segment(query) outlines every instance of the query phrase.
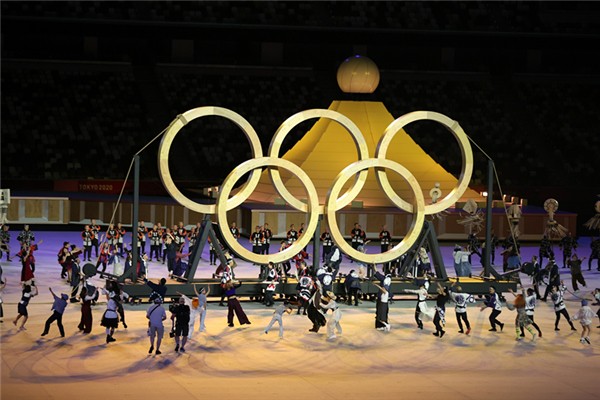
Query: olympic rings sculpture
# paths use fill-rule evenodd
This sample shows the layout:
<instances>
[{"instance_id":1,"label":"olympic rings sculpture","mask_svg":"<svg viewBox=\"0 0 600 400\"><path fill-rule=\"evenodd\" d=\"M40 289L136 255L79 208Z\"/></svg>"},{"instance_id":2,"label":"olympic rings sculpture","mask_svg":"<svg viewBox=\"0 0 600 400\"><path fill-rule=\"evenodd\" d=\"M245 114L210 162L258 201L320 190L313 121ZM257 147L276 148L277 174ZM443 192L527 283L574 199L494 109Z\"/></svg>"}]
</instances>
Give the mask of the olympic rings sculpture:
<instances>
[{"instance_id":1,"label":"olympic rings sculpture","mask_svg":"<svg viewBox=\"0 0 600 400\"><path fill-rule=\"evenodd\" d=\"M317 228L319 215L324 215L329 227L332 238L341 251L356 260L366 263L386 263L396 259L410 249L418 238L426 215L438 213L452 206L468 188L473 168L473 153L467 136L457 122L440 113L428 111L419 111L408 113L393 121L385 130L377 146L374 158L369 158L367 144L361 131L349 118L336 111L323 109L306 110L293 115L283 122L272 139L267 156L263 156L259 138L251 124L240 115L226 108L209 106L192 109L178 116L167 129L159 147L158 160L160 177L167 191L181 205L191 210L205 214L216 214L219 227L227 246L240 256L254 263L265 264L269 261L280 262L290 259L308 244ZM171 176L168 163L170 147L178 132L191 121L206 116L219 116L234 122L244 133L250 144L253 158L238 165L224 180L215 205L200 204L184 196L176 186ZM459 143L462 159L462 167L457 186L445 197L434 204L426 205L421 188L413 174L399 163L386 159L386 154L395 135L407 124L421 120L432 120L445 126ZM228 229L227 212L243 203L257 187L263 167L267 168L272 182L279 195L293 208L310 214L304 235L282 252L266 255L254 254L240 245ZM311 118L326 118L337 122L350 133L358 152L358 160L344 168L335 179L329 191L324 205L319 204L316 188L306 173L294 163L279 157L280 148L287 134L298 124ZM336 212L351 203L365 184L369 168L374 168L378 184L394 205L413 215L409 229L402 241L384 253L368 254L357 251L346 242L337 224ZM294 197L285 187L278 170L284 169L299 179L306 189L308 199L306 203ZM391 170L400 175L408 184L415 196L413 204L401 198L394 190L388 179L386 170ZM248 172L247 182L235 195L229 198L234 185ZM346 182L354 176L354 184L342 195L338 197Z\"/></svg>"}]
</instances>

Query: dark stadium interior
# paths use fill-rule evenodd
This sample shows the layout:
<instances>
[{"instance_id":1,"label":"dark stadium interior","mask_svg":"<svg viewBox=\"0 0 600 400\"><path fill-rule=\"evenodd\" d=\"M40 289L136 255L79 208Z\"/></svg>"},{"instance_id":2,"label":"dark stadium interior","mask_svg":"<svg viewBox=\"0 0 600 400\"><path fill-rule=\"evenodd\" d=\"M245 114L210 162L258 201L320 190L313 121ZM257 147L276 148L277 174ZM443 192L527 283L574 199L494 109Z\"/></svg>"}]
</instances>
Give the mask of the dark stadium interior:
<instances>
[{"instance_id":1,"label":"dark stadium interior","mask_svg":"<svg viewBox=\"0 0 600 400\"><path fill-rule=\"evenodd\" d=\"M558 198L562 209L579 213L579 226L594 214L593 203L598 200L598 155L600 151L600 64L597 54L600 43L600 3L588 2L158 2L2 2L2 115L1 186L11 188L15 194L26 191L51 191L55 181L74 179L124 179L133 154L169 125L176 115L197 106L214 105L236 110L256 128L265 150L278 126L293 113L310 108L327 108L332 101L347 99L382 101L394 117L419 109L434 110L452 117L494 159L504 191L541 205L548 196ZM251 149L236 126L219 118L207 118L192 123L184 135L179 136L171 151L172 174L188 189L218 184L236 164L248 158ZM341 61L354 54L366 55L378 64L382 77L378 89L371 95L344 94L334 78ZM448 145L437 140L439 127L417 123L406 131L451 173L460 170L460 160ZM142 154L142 179L147 182L159 182L156 162L157 142ZM472 185L485 186L485 156L475 150L476 165ZM283 150L292 146L310 125L300 125L286 142ZM143 195L163 195L158 184L154 189ZM586 235L585 228L579 227L578 234Z\"/></svg>"}]
</instances>

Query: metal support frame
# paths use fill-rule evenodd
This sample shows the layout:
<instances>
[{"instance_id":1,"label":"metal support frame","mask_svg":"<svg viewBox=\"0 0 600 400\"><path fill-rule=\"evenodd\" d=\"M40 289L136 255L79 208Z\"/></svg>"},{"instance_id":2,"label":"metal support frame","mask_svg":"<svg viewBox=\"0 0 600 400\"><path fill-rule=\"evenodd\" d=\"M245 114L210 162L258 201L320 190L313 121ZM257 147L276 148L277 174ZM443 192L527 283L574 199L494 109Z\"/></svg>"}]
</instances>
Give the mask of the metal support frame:
<instances>
[{"instance_id":1,"label":"metal support frame","mask_svg":"<svg viewBox=\"0 0 600 400\"><path fill-rule=\"evenodd\" d=\"M216 253L222 265L227 264L227 259L224 252L219 244L220 242L216 236L210 216L211 215L206 214L201 224L201 231L199 237L194 246L194 248L190 257L190 262L189 267L183 278L189 281L194 281L196 272L204 249L209 237L213 245Z\"/></svg>"},{"instance_id":2,"label":"metal support frame","mask_svg":"<svg viewBox=\"0 0 600 400\"><path fill-rule=\"evenodd\" d=\"M139 257L138 250L138 234L139 212L139 194L140 156L135 154L134 159L134 191L133 207L132 240L132 247L131 251L132 255L132 261L130 267L117 279L119 282L123 282L128 278L135 282L137 279L137 265Z\"/></svg>"},{"instance_id":3,"label":"metal support frame","mask_svg":"<svg viewBox=\"0 0 600 400\"><path fill-rule=\"evenodd\" d=\"M493 220L492 208L494 180L493 178L494 164L492 160L488 158L487 185L487 189L486 214L485 237L485 246L483 256L484 277L488 277L492 275L497 279L503 279L503 276L496 271L491 264L491 251L493 251L491 240L492 218Z\"/></svg>"},{"instance_id":4,"label":"metal support frame","mask_svg":"<svg viewBox=\"0 0 600 400\"><path fill-rule=\"evenodd\" d=\"M417 256L419 248L423 246L425 242L429 242L429 248L431 255L431 259L434 265L434 269L437 277L443 280L447 280L448 278L435 231L432 221L425 221L423 228L416 242L407 253L407 255L400 269L399 274L401 276L405 276L408 270L415 260Z\"/></svg>"},{"instance_id":5,"label":"metal support frame","mask_svg":"<svg viewBox=\"0 0 600 400\"><path fill-rule=\"evenodd\" d=\"M320 236L321 226L323 218L323 215L319 215L319 219L318 220L316 229L313 236L313 255L312 266L313 270L318 269L319 265L320 255L321 257L320 250Z\"/></svg>"}]
</instances>

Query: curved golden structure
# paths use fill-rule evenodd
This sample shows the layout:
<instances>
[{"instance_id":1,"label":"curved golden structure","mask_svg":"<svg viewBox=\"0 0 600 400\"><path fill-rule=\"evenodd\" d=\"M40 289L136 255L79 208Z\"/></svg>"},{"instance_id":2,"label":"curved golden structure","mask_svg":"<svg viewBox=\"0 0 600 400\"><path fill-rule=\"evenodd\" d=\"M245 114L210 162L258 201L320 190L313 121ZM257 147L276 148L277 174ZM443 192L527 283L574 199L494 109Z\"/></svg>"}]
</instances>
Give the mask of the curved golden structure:
<instances>
[{"instance_id":1,"label":"curved golden structure","mask_svg":"<svg viewBox=\"0 0 600 400\"><path fill-rule=\"evenodd\" d=\"M226 245L243 258L255 263L282 262L293 257L310 242L317 227L320 213L325 215L333 239L342 251L354 259L366 263L385 263L396 259L410 248L418 238L426 215L438 213L453 205L467 189L473 171L473 156L468 138L457 122L440 113L425 111L412 112L397 119L388 125L377 146L374 158L369 158L368 146L360 129L346 116L333 110L317 109L302 111L288 118L279 128L272 139L267 157L263 157L260 141L254 129L246 119L231 110L219 107L199 107L178 116L167 129L159 147L159 170L162 181L170 195L183 206L200 213L216 215ZM205 116L218 116L226 118L235 123L245 134L251 145L253 158L238 165L223 181L216 205L203 205L190 200L179 191L171 177L168 164L170 147L177 133L190 121ZM433 204L425 205L423 191L413 174L405 167L394 161L386 159L386 153L394 136L406 125L417 120L432 120L444 125L459 142L463 164L457 186L443 199ZM239 244L228 229L227 212L245 202L256 188L264 168L268 169L271 180L278 194L293 208L309 214L308 223L304 234L288 248L281 252L267 255L254 254ZM358 153L358 160L345 167L335 179L327 195L324 206L320 205L316 188L307 174L297 165L278 156L285 138L293 128L302 122L313 118L325 118L337 122L351 134ZM369 168L374 168L380 188L398 208L413 214L409 230L402 241L387 252L378 254L367 254L357 251L348 244L339 229L336 218L336 212L349 204L358 196L366 181ZM398 174L406 181L415 195L412 204L402 199L394 190L387 176L386 168ZM290 193L281 179L280 169L286 170L298 179L306 190L307 204ZM233 196L229 198L235 184L248 172L250 176L244 186ZM356 181L342 196L338 197L344 186L354 176Z\"/></svg>"},{"instance_id":2,"label":"curved golden structure","mask_svg":"<svg viewBox=\"0 0 600 400\"><path fill-rule=\"evenodd\" d=\"M266 264L270 261L277 263L293 258L297 254L312 240L312 234L316 229L318 224L319 210L317 191L309 177L301 168L289 161L283 159L271 157L262 157L246 161L235 168L224 180L216 205L216 212L220 229L227 246L242 257L255 263ZM309 219L305 234L301 235L299 239L286 249L278 253L263 255L252 253L239 243L228 228L227 217L227 212L230 208L228 197L236 182L245 174L251 171L260 171L263 167L273 167L285 169L298 178L306 188L308 201L306 205L309 213ZM275 186L278 191L284 186Z\"/></svg>"},{"instance_id":3,"label":"curved golden structure","mask_svg":"<svg viewBox=\"0 0 600 400\"><path fill-rule=\"evenodd\" d=\"M335 180L328 194L325 208L327 220L332 238L339 248L343 252L352 258L365 263L385 263L396 259L401 255L410 249L420 234L424 221L424 215L425 201L420 187L415 177L403 166L391 160L371 158L370 159L358 161L351 164L342 170ZM336 200L339 192L350 177L358 172L370 168L377 168L379 172L383 168L392 170L402 176L410 186L415 195L415 207L412 207L414 216L408 232L401 242L385 253L373 254L367 254L357 251L347 243L339 229L335 213L340 208ZM380 185L383 191L385 183L379 180Z\"/></svg>"},{"instance_id":4,"label":"curved golden structure","mask_svg":"<svg viewBox=\"0 0 600 400\"><path fill-rule=\"evenodd\" d=\"M186 197L176 186L171 176L169 168L169 152L173 141L179 131L192 120L202 117L209 116L219 116L228 119L236 124L245 134L250 144L253 158L263 157L261 144L258 135L250 123L240 115L228 109L219 107L208 106L193 109L179 115L171 124L168 128L162 140L159 148L158 159L159 175L168 193L180 204L189 209L200 213L209 214L215 214L215 205L208 205L200 204ZM228 206L231 210L244 202L256 187L260 178L260 170L253 170L246 183L235 196L228 200Z\"/></svg>"},{"instance_id":5,"label":"curved golden structure","mask_svg":"<svg viewBox=\"0 0 600 400\"><path fill-rule=\"evenodd\" d=\"M425 214L430 215L438 213L450 207L457 201L467 189L473 172L473 153L467 136L463 130L457 122L442 114L430 111L416 111L404 115L393 121L386 129L377 146L375 158L385 159L387 151L393 138L399 130L410 123L421 120L431 120L439 123L443 125L452 133L459 143L462 159L462 166L460 176L456 187L442 199L438 200L436 203L425 206ZM377 171L377 178L383 190L393 203L403 210L409 212L413 212L413 206L401 198L393 191L386 174L382 171Z\"/></svg>"},{"instance_id":6,"label":"curved golden structure","mask_svg":"<svg viewBox=\"0 0 600 400\"><path fill-rule=\"evenodd\" d=\"M326 118L337 122L349 132L354 142L358 152L358 159L363 160L369 158L368 146L362 133L355 123L341 113L332 110L322 109L313 109L300 112L290 117L280 125L271 141L268 153L269 157L279 157L279 152L284 140L291 130L300 123L312 118ZM277 170L271 169L269 172L273 184L283 199L294 208L306 212L306 204L296 198L286 189L279 173ZM354 184L351 188L338 199L339 210L352 202L360 192L366 182L368 171L364 170L357 174ZM320 206L319 211L320 215L324 213L324 208Z\"/></svg>"}]
</instances>

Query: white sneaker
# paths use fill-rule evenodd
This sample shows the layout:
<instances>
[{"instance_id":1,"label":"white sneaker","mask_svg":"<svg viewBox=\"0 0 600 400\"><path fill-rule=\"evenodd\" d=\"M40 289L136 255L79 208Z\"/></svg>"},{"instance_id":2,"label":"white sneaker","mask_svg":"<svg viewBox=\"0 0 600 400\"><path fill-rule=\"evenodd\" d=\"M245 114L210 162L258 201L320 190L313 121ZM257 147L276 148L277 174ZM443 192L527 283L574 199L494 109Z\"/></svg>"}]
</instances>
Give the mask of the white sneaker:
<instances>
[{"instance_id":1,"label":"white sneaker","mask_svg":"<svg viewBox=\"0 0 600 400\"><path fill-rule=\"evenodd\" d=\"M391 325L388 323L384 323L385 325L385 331L389 332L391 329Z\"/></svg>"},{"instance_id":2,"label":"white sneaker","mask_svg":"<svg viewBox=\"0 0 600 400\"><path fill-rule=\"evenodd\" d=\"M328 340L332 340L337 338L336 335L331 335L333 336L328 337Z\"/></svg>"}]
</instances>

